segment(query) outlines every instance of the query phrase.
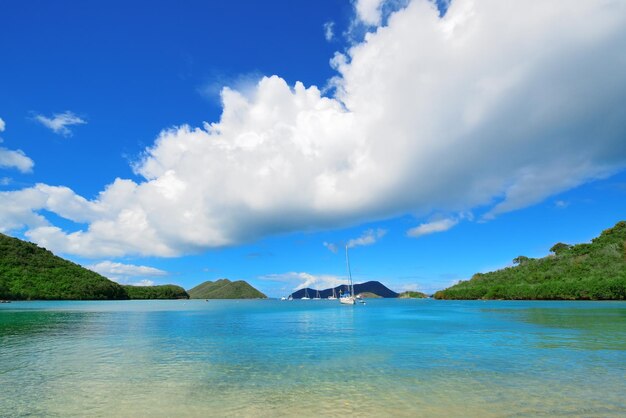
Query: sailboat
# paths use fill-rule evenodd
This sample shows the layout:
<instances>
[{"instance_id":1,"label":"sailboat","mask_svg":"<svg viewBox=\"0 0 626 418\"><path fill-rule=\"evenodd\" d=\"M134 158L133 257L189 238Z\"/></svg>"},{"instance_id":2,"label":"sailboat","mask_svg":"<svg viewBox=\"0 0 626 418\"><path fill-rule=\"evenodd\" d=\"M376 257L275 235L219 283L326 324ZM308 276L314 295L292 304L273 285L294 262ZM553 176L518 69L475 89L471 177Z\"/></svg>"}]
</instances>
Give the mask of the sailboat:
<instances>
[{"instance_id":1,"label":"sailboat","mask_svg":"<svg viewBox=\"0 0 626 418\"><path fill-rule=\"evenodd\" d=\"M312 299L315 300L320 300L321 298L319 293L319 289L316 289L316 296Z\"/></svg>"},{"instance_id":2,"label":"sailboat","mask_svg":"<svg viewBox=\"0 0 626 418\"><path fill-rule=\"evenodd\" d=\"M332 289L333 294L326 299L330 300L335 300L337 299L335 291L335 288Z\"/></svg>"},{"instance_id":3,"label":"sailboat","mask_svg":"<svg viewBox=\"0 0 626 418\"><path fill-rule=\"evenodd\" d=\"M300 299L305 300L310 300L310 297L309 299L307 288L303 289L305 290L304 296Z\"/></svg>"},{"instance_id":4,"label":"sailboat","mask_svg":"<svg viewBox=\"0 0 626 418\"><path fill-rule=\"evenodd\" d=\"M355 305L354 288L351 273L348 252L348 247L346 244L345 248L346 254L346 260L347 268L349 276L349 284L350 282L349 292L339 298L341 304Z\"/></svg>"}]
</instances>

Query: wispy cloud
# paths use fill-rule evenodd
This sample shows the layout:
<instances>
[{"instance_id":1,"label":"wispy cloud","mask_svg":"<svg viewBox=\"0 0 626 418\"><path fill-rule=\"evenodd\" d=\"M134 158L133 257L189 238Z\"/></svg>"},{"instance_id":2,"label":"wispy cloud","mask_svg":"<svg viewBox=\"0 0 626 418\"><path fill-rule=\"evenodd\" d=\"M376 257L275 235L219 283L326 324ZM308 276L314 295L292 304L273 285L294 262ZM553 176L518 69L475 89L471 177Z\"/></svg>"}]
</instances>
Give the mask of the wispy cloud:
<instances>
[{"instance_id":1,"label":"wispy cloud","mask_svg":"<svg viewBox=\"0 0 626 418\"><path fill-rule=\"evenodd\" d=\"M353 248L359 246L364 246L371 245L375 243L387 233L387 230L379 228L375 230L373 229L366 230L360 237L349 240L347 244L348 248Z\"/></svg>"},{"instance_id":2,"label":"wispy cloud","mask_svg":"<svg viewBox=\"0 0 626 418\"><path fill-rule=\"evenodd\" d=\"M109 261L103 261L99 263L87 266L87 268L100 274L120 284L127 284L139 286L151 286L155 284L154 281L147 279L141 279L137 280L138 277L147 277L164 276L168 275L168 272L155 268L147 266L135 265Z\"/></svg>"},{"instance_id":3,"label":"wispy cloud","mask_svg":"<svg viewBox=\"0 0 626 418\"><path fill-rule=\"evenodd\" d=\"M562 200L557 200L554 204L555 208L559 209L563 209L567 208L570 204L570 202Z\"/></svg>"},{"instance_id":4,"label":"wispy cloud","mask_svg":"<svg viewBox=\"0 0 626 418\"><path fill-rule=\"evenodd\" d=\"M336 253L338 252L338 248L337 244L333 243L325 242L322 244L329 250L334 253Z\"/></svg>"},{"instance_id":5,"label":"wispy cloud","mask_svg":"<svg viewBox=\"0 0 626 418\"><path fill-rule=\"evenodd\" d=\"M329 42L333 40L335 35L334 34L334 26L336 24L332 21L330 21L325 23L324 24L323 26L325 39Z\"/></svg>"},{"instance_id":6,"label":"wispy cloud","mask_svg":"<svg viewBox=\"0 0 626 418\"><path fill-rule=\"evenodd\" d=\"M55 113L51 118L41 115L35 115L34 119L53 131L55 133L67 137L72 136L72 131L67 127L77 125L86 124L87 122L70 111L68 111L61 113Z\"/></svg>"},{"instance_id":7,"label":"wispy cloud","mask_svg":"<svg viewBox=\"0 0 626 418\"><path fill-rule=\"evenodd\" d=\"M349 239L346 243L339 243L323 242L324 247L336 254L341 246L342 249L345 245L349 248L354 248L354 247L371 245L375 243L387 233L387 230L380 228L375 229L369 229L363 232L362 235L356 238Z\"/></svg>"},{"instance_id":8,"label":"wispy cloud","mask_svg":"<svg viewBox=\"0 0 626 418\"><path fill-rule=\"evenodd\" d=\"M417 238L424 235L440 232L447 231L459 223L458 219L448 218L431 222L423 223L418 226L408 230L406 234L410 237Z\"/></svg>"},{"instance_id":9,"label":"wispy cloud","mask_svg":"<svg viewBox=\"0 0 626 418\"><path fill-rule=\"evenodd\" d=\"M3 119L1 117L0 120L0 132L3 132L5 129L5 123Z\"/></svg>"}]
</instances>

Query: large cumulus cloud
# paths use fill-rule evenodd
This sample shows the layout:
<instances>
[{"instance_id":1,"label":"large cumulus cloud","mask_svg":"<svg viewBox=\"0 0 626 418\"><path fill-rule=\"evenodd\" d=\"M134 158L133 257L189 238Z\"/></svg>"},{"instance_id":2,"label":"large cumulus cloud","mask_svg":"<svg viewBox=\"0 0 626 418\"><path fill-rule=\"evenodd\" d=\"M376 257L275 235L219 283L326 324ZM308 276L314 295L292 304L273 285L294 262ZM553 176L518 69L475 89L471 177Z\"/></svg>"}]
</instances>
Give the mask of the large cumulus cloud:
<instances>
[{"instance_id":1,"label":"large cumulus cloud","mask_svg":"<svg viewBox=\"0 0 626 418\"><path fill-rule=\"evenodd\" d=\"M116 180L91 202L65 189L42 185L30 190L0 193L0 207L27 193L36 203L18 217L0 213L12 227L27 227L29 238L59 251L92 256L136 254L168 256L249 241L280 232L329 228L408 213L425 215L433 211L460 212L481 206L484 219L533 204L551 195L594 179L608 176L626 167L626 3L621 1L527 2L492 0L454 0L443 18L431 2L416 0L387 18L387 23L332 61L339 75L330 83L337 89L333 97L324 97L316 86L290 85L277 76L263 78L250 94L224 89L222 119L199 128L184 126L164 130L133 168L145 181ZM82 231L67 233L49 223L37 213L41 208L88 225Z\"/></svg>"}]
</instances>

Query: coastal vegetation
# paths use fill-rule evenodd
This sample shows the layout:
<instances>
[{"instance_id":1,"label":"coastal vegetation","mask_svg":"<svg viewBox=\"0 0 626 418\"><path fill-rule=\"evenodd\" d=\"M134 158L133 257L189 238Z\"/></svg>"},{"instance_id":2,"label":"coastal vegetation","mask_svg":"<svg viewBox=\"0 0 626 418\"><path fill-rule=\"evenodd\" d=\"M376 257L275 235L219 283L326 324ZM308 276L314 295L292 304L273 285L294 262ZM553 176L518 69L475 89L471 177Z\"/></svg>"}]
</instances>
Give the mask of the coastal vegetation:
<instances>
[{"instance_id":1,"label":"coastal vegetation","mask_svg":"<svg viewBox=\"0 0 626 418\"><path fill-rule=\"evenodd\" d=\"M165 299L187 297L184 289L173 285L139 287L140 286L122 286L93 271L87 269L77 264L54 255L53 253L32 243L15 238L0 233L0 300L100 300L123 299Z\"/></svg>"},{"instance_id":2,"label":"coastal vegetation","mask_svg":"<svg viewBox=\"0 0 626 418\"><path fill-rule=\"evenodd\" d=\"M268 297L243 280L235 281L231 281L228 279L221 279L214 282L212 281L206 281L188 291L190 298L195 299L264 299Z\"/></svg>"},{"instance_id":3,"label":"coastal vegetation","mask_svg":"<svg viewBox=\"0 0 626 418\"><path fill-rule=\"evenodd\" d=\"M573 245L558 243L551 248L551 254L545 257L536 259L518 255L513 261L514 266L488 273L477 273L470 280L461 282L447 289L435 293L434 297L438 299L499 299L534 300L626 300L626 222L621 221L588 243Z\"/></svg>"},{"instance_id":4,"label":"coastal vegetation","mask_svg":"<svg viewBox=\"0 0 626 418\"><path fill-rule=\"evenodd\" d=\"M188 293L180 286L169 284L164 285L148 286L138 286L124 285L123 287L130 299L189 299Z\"/></svg>"}]
</instances>

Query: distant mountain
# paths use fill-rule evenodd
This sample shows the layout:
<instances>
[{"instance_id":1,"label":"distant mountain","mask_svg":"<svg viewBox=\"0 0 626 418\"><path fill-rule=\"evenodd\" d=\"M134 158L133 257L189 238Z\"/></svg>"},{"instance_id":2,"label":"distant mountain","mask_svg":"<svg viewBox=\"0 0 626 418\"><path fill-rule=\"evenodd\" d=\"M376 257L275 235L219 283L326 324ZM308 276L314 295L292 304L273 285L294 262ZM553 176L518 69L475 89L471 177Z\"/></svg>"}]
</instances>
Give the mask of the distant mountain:
<instances>
[{"instance_id":1,"label":"distant mountain","mask_svg":"<svg viewBox=\"0 0 626 418\"><path fill-rule=\"evenodd\" d=\"M241 280L233 282L227 279L221 279L214 282L210 281L207 281L189 290L188 293L192 299L256 299L260 298L264 299L268 297L256 289L246 282Z\"/></svg>"},{"instance_id":2,"label":"distant mountain","mask_svg":"<svg viewBox=\"0 0 626 418\"><path fill-rule=\"evenodd\" d=\"M397 298L399 294L391 290L378 281L370 281L363 283L354 285L355 294L367 293L371 293L384 298ZM292 296L295 299L299 299L305 296L305 290L310 298L314 298L317 294L317 290L309 288L305 289L301 289L293 293ZM339 297L341 293L349 293L349 285L341 285L334 288L336 297ZM320 298L326 298L333 295L333 288L328 288L330 289L319 290Z\"/></svg>"},{"instance_id":3,"label":"distant mountain","mask_svg":"<svg viewBox=\"0 0 626 418\"><path fill-rule=\"evenodd\" d=\"M79 265L54 255L53 253L32 243L15 238L0 234L0 299L13 300L88 300L166 298L170 295L174 298L185 297L184 289L171 285L146 287L122 286L98 274Z\"/></svg>"},{"instance_id":4,"label":"distant mountain","mask_svg":"<svg viewBox=\"0 0 626 418\"><path fill-rule=\"evenodd\" d=\"M573 300L577 299L590 300L626 300L626 222L621 221L588 243L573 245L558 243L551 248L552 255L536 259L520 256L514 259L515 266L487 273L476 273L471 280L461 282L447 289L435 293L434 297L438 299L518 299Z\"/></svg>"}]
</instances>

